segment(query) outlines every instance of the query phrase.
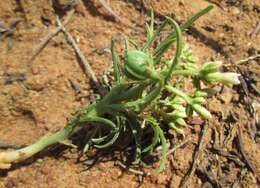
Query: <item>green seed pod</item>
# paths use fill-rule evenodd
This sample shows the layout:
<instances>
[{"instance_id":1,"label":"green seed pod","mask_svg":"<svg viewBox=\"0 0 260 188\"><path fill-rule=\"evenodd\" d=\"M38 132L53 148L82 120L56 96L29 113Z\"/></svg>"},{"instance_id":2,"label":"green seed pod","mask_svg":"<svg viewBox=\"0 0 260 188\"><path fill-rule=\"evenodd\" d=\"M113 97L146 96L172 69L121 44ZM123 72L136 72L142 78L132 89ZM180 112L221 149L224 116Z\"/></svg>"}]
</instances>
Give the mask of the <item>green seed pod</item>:
<instances>
[{"instance_id":1,"label":"green seed pod","mask_svg":"<svg viewBox=\"0 0 260 188\"><path fill-rule=\"evenodd\" d=\"M185 69L190 70L197 71L198 69L197 65L195 64L189 63L187 63L183 65Z\"/></svg>"},{"instance_id":2,"label":"green seed pod","mask_svg":"<svg viewBox=\"0 0 260 188\"><path fill-rule=\"evenodd\" d=\"M172 104L171 107L176 110L185 112L185 107L181 106L183 105L177 104Z\"/></svg>"},{"instance_id":3,"label":"green seed pod","mask_svg":"<svg viewBox=\"0 0 260 188\"><path fill-rule=\"evenodd\" d=\"M169 127L174 130L178 133L184 135L184 131L173 123L172 121L170 124L169 122Z\"/></svg>"},{"instance_id":4,"label":"green seed pod","mask_svg":"<svg viewBox=\"0 0 260 188\"><path fill-rule=\"evenodd\" d=\"M136 50L129 50L128 52L127 50L125 65L125 72L128 78L132 79L133 80L144 80L149 78L154 79L158 79L159 77L157 73L153 68L152 62L152 58L144 52Z\"/></svg>"},{"instance_id":5,"label":"green seed pod","mask_svg":"<svg viewBox=\"0 0 260 188\"><path fill-rule=\"evenodd\" d=\"M187 125L184 119L180 118L178 118L174 121L179 125L182 126L186 126Z\"/></svg>"},{"instance_id":6,"label":"green seed pod","mask_svg":"<svg viewBox=\"0 0 260 188\"><path fill-rule=\"evenodd\" d=\"M186 112L184 111L178 111L176 110L170 113L167 113L169 117L174 118L172 119L179 118L186 118L187 116Z\"/></svg>"},{"instance_id":7,"label":"green seed pod","mask_svg":"<svg viewBox=\"0 0 260 188\"><path fill-rule=\"evenodd\" d=\"M194 110L198 113L204 118L207 119L211 119L212 118L211 114L207 109L202 106L198 104L193 104L192 106L193 110Z\"/></svg>"},{"instance_id":8,"label":"green seed pod","mask_svg":"<svg viewBox=\"0 0 260 188\"><path fill-rule=\"evenodd\" d=\"M197 90L194 94L195 97L206 97L207 95L207 93L206 92Z\"/></svg>"},{"instance_id":9,"label":"green seed pod","mask_svg":"<svg viewBox=\"0 0 260 188\"><path fill-rule=\"evenodd\" d=\"M177 104L181 105L181 104L185 103L185 100L182 98L178 96L175 96L171 101L172 104Z\"/></svg>"},{"instance_id":10,"label":"green seed pod","mask_svg":"<svg viewBox=\"0 0 260 188\"><path fill-rule=\"evenodd\" d=\"M193 99L192 102L195 103L200 104L205 102L205 99L202 97L197 97Z\"/></svg>"}]
</instances>

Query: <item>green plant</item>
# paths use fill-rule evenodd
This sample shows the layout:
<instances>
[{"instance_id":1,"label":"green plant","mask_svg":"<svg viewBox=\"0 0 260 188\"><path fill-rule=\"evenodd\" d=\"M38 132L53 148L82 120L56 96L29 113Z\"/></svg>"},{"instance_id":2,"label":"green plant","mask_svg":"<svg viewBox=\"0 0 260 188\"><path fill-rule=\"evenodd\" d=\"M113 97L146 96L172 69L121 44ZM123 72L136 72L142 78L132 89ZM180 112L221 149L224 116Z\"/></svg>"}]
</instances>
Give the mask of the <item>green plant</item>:
<instances>
[{"instance_id":1,"label":"green plant","mask_svg":"<svg viewBox=\"0 0 260 188\"><path fill-rule=\"evenodd\" d=\"M97 148L105 148L114 144L122 134L128 130L133 134L128 136L132 138L136 144L135 159L134 163L138 163L141 159L142 153L151 153L156 146L161 145L162 149L161 165L158 170L163 170L167 156L168 145L165 133L169 128L176 130L179 134L184 134L183 127L186 126L186 118L193 115L195 111L204 118L207 119L211 118L211 114L203 105L207 93L199 87L202 81L207 83L218 82L230 85L239 83L237 73L222 73L218 70L221 64L218 62L213 62L207 63L200 67L196 65L196 61L191 51L187 47L183 47L181 32L188 28L196 19L210 11L214 7L210 6L191 17L187 22L180 26L168 16L156 31L154 28L154 17L152 12L150 25L147 25L147 41L142 48L136 45L134 49L130 49L127 39L126 44L124 64L119 63L120 59L115 49L115 39L111 43L111 51L112 55L115 81L113 84L109 93L101 99L87 107L77 112L64 128L54 134L45 136L35 143L22 149L0 153L0 169L5 169L10 168L11 164L28 158L40 151L53 144L64 142L74 133L80 130L87 123L94 123L94 129L91 129L88 134L84 151L87 151L91 145ZM173 76L183 76L191 78L196 89L194 93L188 94L182 91L178 82L174 83L170 82ZM171 26L173 30L168 36L157 45L153 51L150 49L156 39L167 24ZM153 137L150 141L150 144L142 144L144 127L153 130ZM174 57L168 60L163 57L164 53L176 42L176 49ZM169 95L164 96L165 92Z\"/></svg>"}]
</instances>

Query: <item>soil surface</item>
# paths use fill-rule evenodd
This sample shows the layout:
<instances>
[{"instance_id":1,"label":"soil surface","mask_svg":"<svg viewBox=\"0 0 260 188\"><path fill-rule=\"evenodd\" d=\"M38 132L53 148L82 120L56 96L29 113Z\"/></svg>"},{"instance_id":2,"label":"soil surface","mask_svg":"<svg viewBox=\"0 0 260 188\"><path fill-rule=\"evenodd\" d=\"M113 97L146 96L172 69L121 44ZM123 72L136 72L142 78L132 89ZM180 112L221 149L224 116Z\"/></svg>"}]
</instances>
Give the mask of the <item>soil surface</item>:
<instances>
[{"instance_id":1,"label":"soil surface","mask_svg":"<svg viewBox=\"0 0 260 188\"><path fill-rule=\"evenodd\" d=\"M0 2L0 24L9 30L1 32L0 52L0 142L17 145L28 145L47 133L54 132L64 126L73 113L82 107L90 104L93 99L93 93L88 77L84 72L74 51L62 32L58 33L33 60L31 58L42 40L56 27L56 15L62 16L72 8L75 8L75 12L66 27L77 42L77 44L90 63L97 76L101 77L111 64L110 43L112 37L131 36L142 44L146 37L144 23L149 20L149 10L153 8L156 15L156 21L160 22L162 16L171 15L181 24L194 13L211 4L215 7L211 12L197 21L184 35L186 41L202 63L212 60L222 60L225 64L224 69L242 74L242 84L231 89L219 86L219 92L208 100L208 107L215 117L209 123L201 154L198 160L198 165L193 176L189 180L187 187L259 187L260 167L260 142L259 135L260 127L259 116L260 112L259 83L260 77L259 58L253 58L260 53L260 34L256 29L260 22L260 0L220 0L199 0L195 1L185 0L110 0L109 6L121 19L117 20L99 0L85 0L73 7L57 7L49 0L10 0ZM0 187L39 188L51 188L116 187L178 187L190 168L203 126L189 126L186 131L186 138L190 138L189 142L174 152L169 158L166 170L159 174L154 173L157 163L139 170L152 173L151 177L143 177L119 166L111 154L100 157L96 163L89 168L90 159L86 156L80 157L80 151L66 147L55 147L7 171L0 171ZM239 145L239 129L245 156L241 153L241 145ZM80 88L79 94L72 86L72 82ZM179 144L184 138L178 138L174 143ZM121 44L118 48L124 49ZM249 58L247 61L240 61Z\"/></svg>"}]
</instances>

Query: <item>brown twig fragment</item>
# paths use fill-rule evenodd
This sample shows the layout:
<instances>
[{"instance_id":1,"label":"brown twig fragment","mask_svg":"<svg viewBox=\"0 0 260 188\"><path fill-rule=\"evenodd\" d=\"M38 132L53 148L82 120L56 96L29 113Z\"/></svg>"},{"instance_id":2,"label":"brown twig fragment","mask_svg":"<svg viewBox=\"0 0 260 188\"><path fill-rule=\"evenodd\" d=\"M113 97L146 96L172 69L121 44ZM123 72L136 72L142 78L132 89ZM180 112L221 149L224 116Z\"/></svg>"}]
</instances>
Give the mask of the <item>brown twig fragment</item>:
<instances>
[{"instance_id":1,"label":"brown twig fragment","mask_svg":"<svg viewBox=\"0 0 260 188\"><path fill-rule=\"evenodd\" d=\"M60 19L57 16L57 21L58 25L64 33L66 36L68 41L72 46L76 53L80 59L80 61L84 70L84 72L88 77L89 75L91 79L97 87L100 85L98 80L96 76L94 71L92 69L87 60L76 43L76 42L70 33L66 30L65 26L61 23Z\"/></svg>"},{"instance_id":2,"label":"brown twig fragment","mask_svg":"<svg viewBox=\"0 0 260 188\"><path fill-rule=\"evenodd\" d=\"M232 161L237 165L241 167L244 167L245 165L242 161L241 162L237 156L230 153L231 152L226 151L219 147L215 146L212 148L212 149L214 153L218 154L219 155L227 158Z\"/></svg>"},{"instance_id":3,"label":"brown twig fragment","mask_svg":"<svg viewBox=\"0 0 260 188\"><path fill-rule=\"evenodd\" d=\"M219 182L217 178L213 172L209 171L204 167L201 167L197 168L197 171L205 177L206 177L209 182L216 188L221 188L221 184Z\"/></svg>"},{"instance_id":4,"label":"brown twig fragment","mask_svg":"<svg viewBox=\"0 0 260 188\"><path fill-rule=\"evenodd\" d=\"M79 84L75 81L71 79L69 79L70 84L71 86L74 90L76 94L79 94L81 91Z\"/></svg>"},{"instance_id":5,"label":"brown twig fragment","mask_svg":"<svg viewBox=\"0 0 260 188\"><path fill-rule=\"evenodd\" d=\"M241 187L239 185L242 179L244 178L248 171L247 172L247 168L243 168L240 173L240 177L236 179L232 185L232 188Z\"/></svg>"},{"instance_id":6,"label":"brown twig fragment","mask_svg":"<svg viewBox=\"0 0 260 188\"><path fill-rule=\"evenodd\" d=\"M109 5L107 1L106 3L106 0L99 0L100 4L111 14L114 18L122 23L124 23L122 19L121 20L120 16L117 15L112 9Z\"/></svg>"},{"instance_id":7,"label":"brown twig fragment","mask_svg":"<svg viewBox=\"0 0 260 188\"><path fill-rule=\"evenodd\" d=\"M186 139L174 147L168 151L167 155L169 155L173 153L179 148L180 148L189 142L190 142L190 141L189 137L188 139Z\"/></svg>"},{"instance_id":8,"label":"brown twig fragment","mask_svg":"<svg viewBox=\"0 0 260 188\"><path fill-rule=\"evenodd\" d=\"M43 38L41 42L38 46L34 51L32 56L29 60L29 62L35 61L34 60L37 56L44 48L52 38L58 34L62 29L61 25L60 27L59 25L58 27L50 31L48 35ZM67 14L64 20L62 25L64 25L64 26L68 24L68 23L72 17L75 11L74 9L71 9Z\"/></svg>"},{"instance_id":9,"label":"brown twig fragment","mask_svg":"<svg viewBox=\"0 0 260 188\"><path fill-rule=\"evenodd\" d=\"M186 188L189 180L193 175L197 167L197 163L200 155L202 151L205 138L208 127L208 123L205 123L205 124L202 130L200 135L199 144L196 149L194 155L191 167L190 168L185 176L182 180L180 186L182 188Z\"/></svg>"},{"instance_id":10,"label":"brown twig fragment","mask_svg":"<svg viewBox=\"0 0 260 188\"><path fill-rule=\"evenodd\" d=\"M243 142L242 137L241 129L239 127L238 133L238 137L237 135L238 141L238 143L239 149L244 160L249 169L250 169L255 176L258 182L259 184L260 182L260 178L258 174L257 173L256 167L254 165L250 160L245 151Z\"/></svg>"},{"instance_id":11,"label":"brown twig fragment","mask_svg":"<svg viewBox=\"0 0 260 188\"><path fill-rule=\"evenodd\" d=\"M115 164L116 165L120 166L121 168L126 169L130 172L131 172L137 175L146 176L150 176L150 174L148 173L146 173L142 171L136 170L132 168L128 167L120 161L116 161Z\"/></svg>"},{"instance_id":12,"label":"brown twig fragment","mask_svg":"<svg viewBox=\"0 0 260 188\"><path fill-rule=\"evenodd\" d=\"M20 145L12 144L1 142L0 143L0 149L19 149L25 146L26 145Z\"/></svg>"},{"instance_id":13,"label":"brown twig fragment","mask_svg":"<svg viewBox=\"0 0 260 188\"><path fill-rule=\"evenodd\" d=\"M255 28L250 34L251 37L253 37L257 36L260 32L260 22L259 20Z\"/></svg>"},{"instance_id":14,"label":"brown twig fragment","mask_svg":"<svg viewBox=\"0 0 260 188\"><path fill-rule=\"evenodd\" d=\"M235 63L236 65L245 63L250 61L256 59L260 58L260 54L256 54L256 55L248 57L248 58L240 60Z\"/></svg>"}]
</instances>

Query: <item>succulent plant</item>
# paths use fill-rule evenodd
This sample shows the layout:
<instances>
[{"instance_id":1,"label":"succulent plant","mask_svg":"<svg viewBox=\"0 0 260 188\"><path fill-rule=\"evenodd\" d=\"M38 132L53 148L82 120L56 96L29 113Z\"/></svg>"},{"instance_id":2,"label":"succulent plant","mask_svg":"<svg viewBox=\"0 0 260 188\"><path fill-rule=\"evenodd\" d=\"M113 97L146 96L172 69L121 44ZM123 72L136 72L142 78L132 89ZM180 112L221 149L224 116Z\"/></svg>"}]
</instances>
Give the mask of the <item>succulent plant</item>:
<instances>
[{"instance_id":1,"label":"succulent plant","mask_svg":"<svg viewBox=\"0 0 260 188\"><path fill-rule=\"evenodd\" d=\"M123 134L131 132L132 135L127 134L128 139L133 139L136 145L135 158L135 164L141 160L144 153L151 153L157 145L162 145L162 151L161 164L158 170L164 170L167 157L168 144L165 135L167 128L173 129L178 133L185 134L186 120L189 116L193 116L195 112L206 119L211 119L211 114L204 106L205 98L207 95L200 87L200 82L211 83L222 83L228 85L239 84L238 73L223 73L219 72L220 62L210 62L200 66L196 64L196 59L191 50L183 45L184 43L181 36L181 32L188 28L196 19L210 11L214 7L210 6L191 17L187 22L180 26L171 18L167 17L157 30L154 29L154 21L153 12L151 15L151 24L147 26L147 42L141 47L130 49L127 41L125 56L122 63L115 49L115 40L113 39L111 43L111 50L113 62L114 74L114 82L108 94L101 98L101 99L77 112L64 128L53 134L44 136L35 143L19 150L0 152L0 169L6 169L10 168L12 163L16 163L26 159L54 144L61 143L70 138L72 134L81 130L85 124L91 123L94 127L94 129L89 130L85 144L84 151L86 152L90 146L98 148L104 148L109 147L115 143ZM172 81L172 77L188 77L194 82L195 92L189 93L182 91L180 85ZM173 29L171 33L156 46L154 46L154 42L166 25L170 25ZM164 55L175 42L176 48L175 55L170 59L165 59ZM144 137L143 133L144 129L152 129L153 134L147 143L143 144ZM153 47L154 51L149 48Z\"/></svg>"}]
</instances>

